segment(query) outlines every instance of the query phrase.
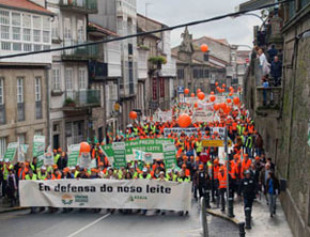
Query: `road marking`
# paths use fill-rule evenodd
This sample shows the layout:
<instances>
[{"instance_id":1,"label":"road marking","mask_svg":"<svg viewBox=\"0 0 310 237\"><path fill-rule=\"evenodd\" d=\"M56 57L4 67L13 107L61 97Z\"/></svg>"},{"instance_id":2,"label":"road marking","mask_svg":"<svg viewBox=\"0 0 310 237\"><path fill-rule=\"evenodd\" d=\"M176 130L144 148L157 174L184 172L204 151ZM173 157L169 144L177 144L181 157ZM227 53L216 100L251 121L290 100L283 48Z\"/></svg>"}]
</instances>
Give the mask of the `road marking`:
<instances>
[{"instance_id":1,"label":"road marking","mask_svg":"<svg viewBox=\"0 0 310 237\"><path fill-rule=\"evenodd\" d=\"M87 225L73 233L67 236L68 237L73 237L87 229L92 226L104 219L110 216L111 214L109 213L101 217Z\"/></svg>"}]
</instances>

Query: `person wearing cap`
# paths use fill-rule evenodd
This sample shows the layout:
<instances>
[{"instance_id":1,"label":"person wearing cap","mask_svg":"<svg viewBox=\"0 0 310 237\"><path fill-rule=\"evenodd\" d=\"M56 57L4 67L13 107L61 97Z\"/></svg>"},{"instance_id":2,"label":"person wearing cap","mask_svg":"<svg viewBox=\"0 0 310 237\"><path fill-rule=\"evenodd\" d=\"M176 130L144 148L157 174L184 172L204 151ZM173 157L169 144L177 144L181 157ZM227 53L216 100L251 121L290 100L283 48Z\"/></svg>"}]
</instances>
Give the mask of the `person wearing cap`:
<instances>
[{"instance_id":1,"label":"person wearing cap","mask_svg":"<svg viewBox=\"0 0 310 237\"><path fill-rule=\"evenodd\" d=\"M47 176L46 167L44 166L43 165L38 173L38 175L37 175L39 180L45 180Z\"/></svg>"},{"instance_id":2,"label":"person wearing cap","mask_svg":"<svg viewBox=\"0 0 310 237\"><path fill-rule=\"evenodd\" d=\"M74 177L73 173L72 173L70 168L67 167L63 169L62 177L60 178L65 179L73 179Z\"/></svg>"},{"instance_id":3,"label":"person wearing cap","mask_svg":"<svg viewBox=\"0 0 310 237\"><path fill-rule=\"evenodd\" d=\"M165 176L165 172L164 171L160 171L159 174L159 175L157 179L157 180L162 181L166 181Z\"/></svg>"},{"instance_id":4,"label":"person wearing cap","mask_svg":"<svg viewBox=\"0 0 310 237\"><path fill-rule=\"evenodd\" d=\"M227 173L226 169L222 166L223 167L220 167L218 175L218 179L219 187L218 186L219 192L219 199L217 203L220 203L221 205L221 210L224 214L225 210L225 203L226 203L225 199L225 195L227 187Z\"/></svg>"},{"instance_id":5,"label":"person wearing cap","mask_svg":"<svg viewBox=\"0 0 310 237\"><path fill-rule=\"evenodd\" d=\"M175 182L177 178L177 175L173 173L172 169L168 169L166 175L166 181L171 181Z\"/></svg>"},{"instance_id":6,"label":"person wearing cap","mask_svg":"<svg viewBox=\"0 0 310 237\"><path fill-rule=\"evenodd\" d=\"M243 158L244 158L241 164L241 175L243 179L244 177L244 172L247 170L249 170L251 165L252 161L249 159L248 154L243 154Z\"/></svg>"},{"instance_id":7,"label":"person wearing cap","mask_svg":"<svg viewBox=\"0 0 310 237\"><path fill-rule=\"evenodd\" d=\"M213 203L216 199L217 207L219 207L219 191L218 187L219 185L218 176L220 167L219 164L219 160L217 157L213 162L213 166L211 171L212 171L211 183L212 191L212 201Z\"/></svg>"},{"instance_id":8,"label":"person wearing cap","mask_svg":"<svg viewBox=\"0 0 310 237\"><path fill-rule=\"evenodd\" d=\"M139 176L140 179L152 179L152 178L151 174L148 173L148 169L145 167L144 167L141 174Z\"/></svg>"},{"instance_id":9,"label":"person wearing cap","mask_svg":"<svg viewBox=\"0 0 310 237\"><path fill-rule=\"evenodd\" d=\"M185 174L184 170L182 170L178 172L178 176L177 181L181 183L184 182L190 182L190 177L185 175Z\"/></svg>"},{"instance_id":10,"label":"person wearing cap","mask_svg":"<svg viewBox=\"0 0 310 237\"><path fill-rule=\"evenodd\" d=\"M246 170L248 171L245 171L245 177L246 178L242 179L241 186L241 188L243 196L244 204L244 208L246 224L246 229L251 229L251 218L252 206L255 196L256 187L255 182L251 174L250 170Z\"/></svg>"},{"instance_id":11,"label":"person wearing cap","mask_svg":"<svg viewBox=\"0 0 310 237\"><path fill-rule=\"evenodd\" d=\"M25 177L25 180L37 180L38 179L36 174L34 173L32 169L29 169Z\"/></svg>"}]
</instances>

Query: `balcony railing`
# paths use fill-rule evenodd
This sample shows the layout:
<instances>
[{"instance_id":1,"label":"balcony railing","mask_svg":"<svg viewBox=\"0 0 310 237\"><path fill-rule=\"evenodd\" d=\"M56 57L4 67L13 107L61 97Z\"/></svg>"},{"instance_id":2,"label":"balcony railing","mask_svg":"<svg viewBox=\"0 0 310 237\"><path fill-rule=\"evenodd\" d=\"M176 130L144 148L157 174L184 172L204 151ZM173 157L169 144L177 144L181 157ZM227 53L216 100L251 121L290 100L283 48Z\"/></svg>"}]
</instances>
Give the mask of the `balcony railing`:
<instances>
[{"instance_id":1,"label":"balcony railing","mask_svg":"<svg viewBox=\"0 0 310 237\"><path fill-rule=\"evenodd\" d=\"M66 91L65 94L65 99L63 107L70 110L85 108L90 107L99 107L100 105L101 98L100 91L98 90L81 90L79 91Z\"/></svg>"},{"instance_id":2,"label":"balcony railing","mask_svg":"<svg viewBox=\"0 0 310 237\"><path fill-rule=\"evenodd\" d=\"M72 12L76 12L84 14L94 14L98 13L98 9L97 0L60 0L60 2L59 4L62 10L67 10Z\"/></svg>"},{"instance_id":3,"label":"balcony railing","mask_svg":"<svg viewBox=\"0 0 310 237\"><path fill-rule=\"evenodd\" d=\"M91 46L77 47L79 48L67 49L62 51L62 58L63 60L72 61L83 61L94 60L99 59L101 54L100 53L99 45L89 45ZM81 44L85 42L82 42L73 41L68 44L69 43L65 43L65 46L68 46Z\"/></svg>"},{"instance_id":4,"label":"balcony railing","mask_svg":"<svg viewBox=\"0 0 310 237\"><path fill-rule=\"evenodd\" d=\"M281 92L282 88L280 87L268 87L270 88L257 87L257 110L279 110L280 108L281 96Z\"/></svg>"}]
</instances>

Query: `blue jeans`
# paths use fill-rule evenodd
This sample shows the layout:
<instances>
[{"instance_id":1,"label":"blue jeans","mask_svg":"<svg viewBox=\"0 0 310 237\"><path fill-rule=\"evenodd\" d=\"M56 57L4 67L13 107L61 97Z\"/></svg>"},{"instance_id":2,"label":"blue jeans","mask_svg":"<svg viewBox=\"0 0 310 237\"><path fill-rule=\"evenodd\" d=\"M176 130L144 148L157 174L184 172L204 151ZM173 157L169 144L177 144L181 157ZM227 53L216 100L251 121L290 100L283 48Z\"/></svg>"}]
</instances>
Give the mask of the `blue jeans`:
<instances>
[{"instance_id":1,"label":"blue jeans","mask_svg":"<svg viewBox=\"0 0 310 237\"><path fill-rule=\"evenodd\" d=\"M263 105L266 106L267 102L267 92L264 88L263 93Z\"/></svg>"}]
</instances>

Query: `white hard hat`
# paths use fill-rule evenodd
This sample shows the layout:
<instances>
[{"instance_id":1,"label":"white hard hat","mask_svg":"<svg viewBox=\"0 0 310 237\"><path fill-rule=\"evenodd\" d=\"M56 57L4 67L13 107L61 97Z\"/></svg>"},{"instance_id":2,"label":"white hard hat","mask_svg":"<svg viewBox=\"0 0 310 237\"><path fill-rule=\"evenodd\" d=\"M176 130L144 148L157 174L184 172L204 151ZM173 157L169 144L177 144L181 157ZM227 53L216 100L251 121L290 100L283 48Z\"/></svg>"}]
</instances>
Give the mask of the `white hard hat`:
<instances>
[{"instance_id":1,"label":"white hard hat","mask_svg":"<svg viewBox=\"0 0 310 237\"><path fill-rule=\"evenodd\" d=\"M147 168L142 168L144 169L141 171L146 172L148 171Z\"/></svg>"},{"instance_id":2,"label":"white hard hat","mask_svg":"<svg viewBox=\"0 0 310 237\"><path fill-rule=\"evenodd\" d=\"M41 170L46 170L46 168L47 167L43 166L42 165Z\"/></svg>"}]
</instances>

